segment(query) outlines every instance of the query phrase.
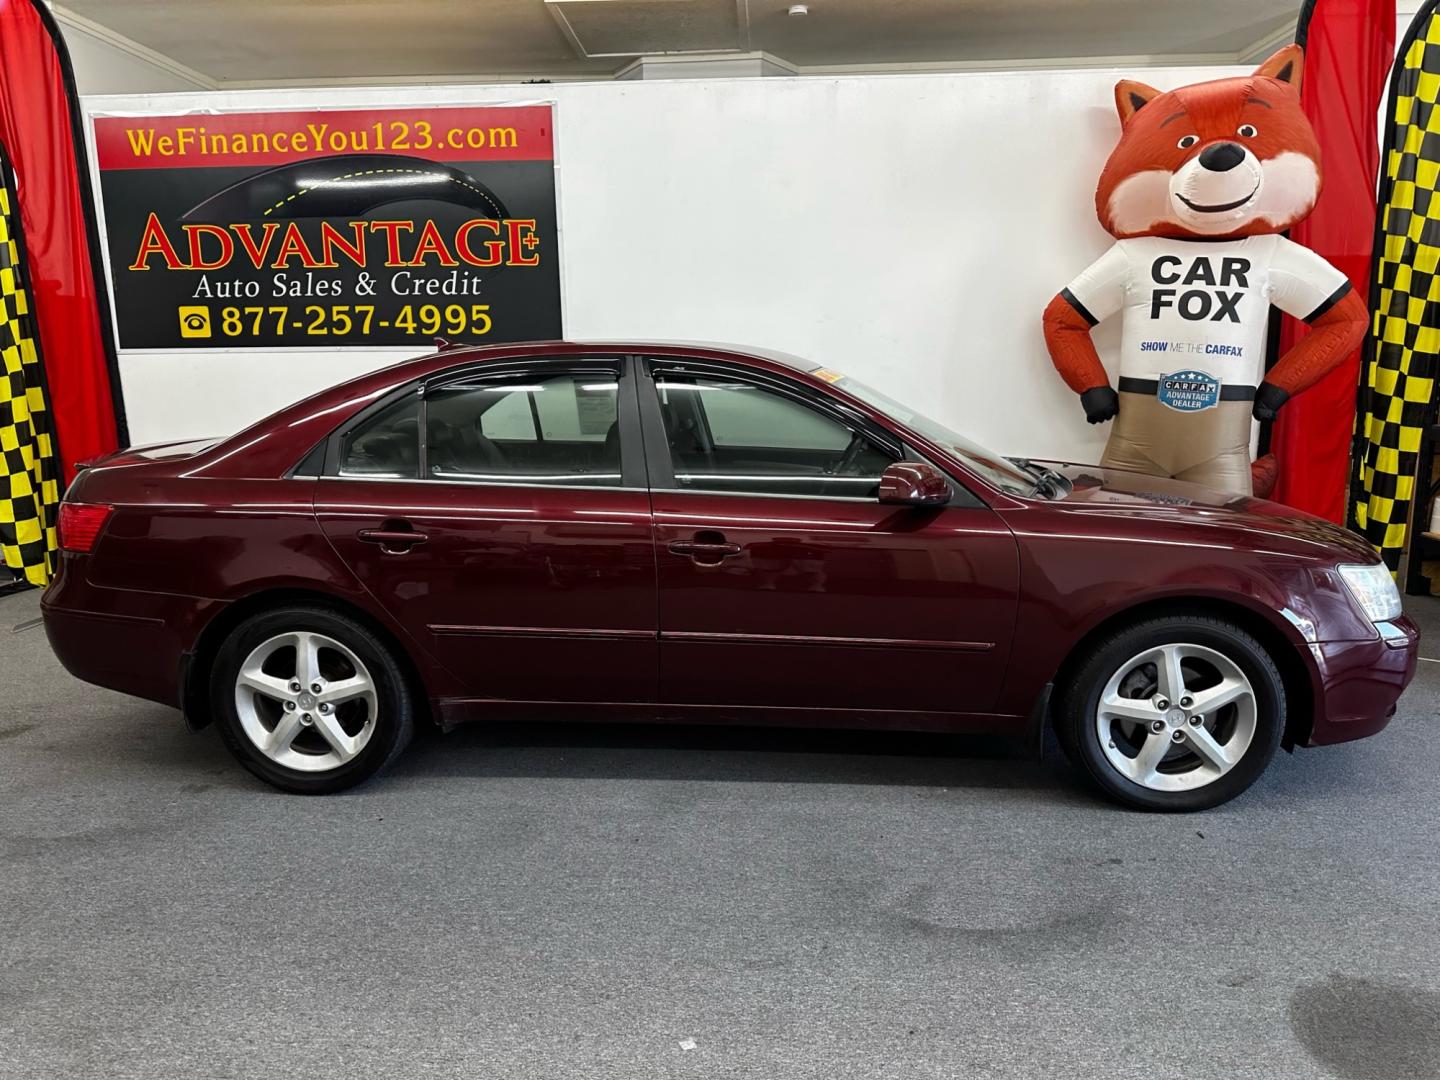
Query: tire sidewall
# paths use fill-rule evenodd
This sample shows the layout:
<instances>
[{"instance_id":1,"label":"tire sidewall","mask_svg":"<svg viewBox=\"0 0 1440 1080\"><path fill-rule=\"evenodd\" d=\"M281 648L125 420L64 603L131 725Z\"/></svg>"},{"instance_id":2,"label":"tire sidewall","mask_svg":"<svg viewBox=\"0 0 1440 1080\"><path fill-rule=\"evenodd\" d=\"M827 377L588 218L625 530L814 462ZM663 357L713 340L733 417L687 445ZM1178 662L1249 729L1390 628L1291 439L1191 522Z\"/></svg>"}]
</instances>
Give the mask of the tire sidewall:
<instances>
[{"instance_id":1,"label":"tire sidewall","mask_svg":"<svg viewBox=\"0 0 1440 1080\"><path fill-rule=\"evenodd\" d=\"M1251 786L1267 767L1281 741L1286 719L1284 686L1278 670L1263 646L1246 632L1211 617L1176 617L1144 622L1107 640L1081 669L1066 696L1067 739L1084 771L1108 794L1127 805L1144 810L1189 811L1208 809L1230 800ZM1221 778L1194 790L1173 792L1157 791L1141 786L1119 773L1106 757L1094 720L1105 685L1121 666L1148 648L1177 643L1194 644L1219 651L1238 665L1250 681L1256 697L1256 729L1250 745L1240 762Z\"/></svg>"},{"instance_id":2,"label":"tire sidewall","mask_svg":"<svg viewBox=\"0 0 1440 1080\"><path fill-rule=\"evenodd\" d=\"M317 608L288 608L251 617L235 629L220 648L212 667L211 694L212 708L222 739L243 766L260 778L284 790L301 794L320 794L341 790L358 784L383 768L406 745L410 731L411 698L404 675L388 646L365 626L343 615ZM235 704L235 681L242 663L258 645L276 636L296 631L310 631L324 634L344 644L361 659L375 682L377 702L376 726L369 740L357 756L336 769L317 773L287 768L266 757L243 730Z\"/></svg>"}]
</instances>

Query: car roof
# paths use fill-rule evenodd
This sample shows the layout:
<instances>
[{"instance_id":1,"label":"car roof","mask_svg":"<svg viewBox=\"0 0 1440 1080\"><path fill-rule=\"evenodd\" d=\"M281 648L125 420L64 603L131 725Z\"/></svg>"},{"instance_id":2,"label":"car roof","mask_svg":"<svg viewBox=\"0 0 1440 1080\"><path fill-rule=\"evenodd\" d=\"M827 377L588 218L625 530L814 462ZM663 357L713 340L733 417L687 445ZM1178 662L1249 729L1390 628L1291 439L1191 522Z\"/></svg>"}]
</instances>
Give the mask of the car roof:
<instances>
[{"instance_id":1,"label":"car roof","mask_svg":"<svg viewBox=\"0 0 1440 1080\"><path fill-rule=\"evenodd\" d=\"M445 342L434 352L402 362L411 363L443 356L448 362L458 359L482 361L489 358L501 359L522 352L527 355L542 355L548 351L567 353L596 352L629 354L651 352L669 354L697 352L763 359L802 372L813 372L821 367L819 363L782 351L764 347L732 343L695 340L669 339L637 341L633 339L556 339L547 341L530 341L488 345L476 345L460 342Z\"/></svg>"}]
</instances>

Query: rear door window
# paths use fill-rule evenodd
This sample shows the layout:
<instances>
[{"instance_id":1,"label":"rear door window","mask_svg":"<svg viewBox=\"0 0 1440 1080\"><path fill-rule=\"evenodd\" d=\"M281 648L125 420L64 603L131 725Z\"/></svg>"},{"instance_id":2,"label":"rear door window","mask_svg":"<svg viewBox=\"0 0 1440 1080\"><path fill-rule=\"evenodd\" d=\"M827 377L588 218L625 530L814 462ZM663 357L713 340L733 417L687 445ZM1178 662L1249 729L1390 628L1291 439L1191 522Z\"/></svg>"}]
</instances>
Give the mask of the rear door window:
<instances>
[{"instance_id":1,"label":"rear door window","mask_svg":"<svg viewBox=\"0 0 1440 1080\"><path fill-rule=\"evenodd\" d=\"M567 365L564 369L530 369L520 373L468 376L427 390L425 408L426 478L441 480L593 486L622 486L618 367L575 368Z\"/></svg>"}]
</instances>

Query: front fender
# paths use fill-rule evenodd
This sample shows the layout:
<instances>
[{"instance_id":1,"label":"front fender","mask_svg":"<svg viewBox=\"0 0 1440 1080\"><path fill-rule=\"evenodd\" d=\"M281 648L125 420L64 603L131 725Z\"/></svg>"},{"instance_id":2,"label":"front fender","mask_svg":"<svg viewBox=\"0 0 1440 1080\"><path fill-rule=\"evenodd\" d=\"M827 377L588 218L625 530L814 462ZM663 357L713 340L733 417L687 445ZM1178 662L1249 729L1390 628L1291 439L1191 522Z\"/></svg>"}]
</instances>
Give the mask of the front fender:
<instances>
[{"instance_id":1,"label":"front fender","mask_svg":"<svg viewBox=\"0 0 1440 1080\"><path fill-rule=\"evenodd\" d=\"M1348 556L1337 551L1333 563L1310 550L1295 550L1278 539L1268 547L1255 547L1247 538L1215 529L1187 530L1183 521L1158 521L1143 535L1137 535L1133 517L1120 520L1094 514L1078 529L1076 520L1086 515L1010 515L1020 552L1021 592L1017 615L1017 646L1006 674L1000 708L1008 714L1023 714L1079 644L1105 625L1117 625L1128 616L1196 603L1211 611L1229 609L1248 619L1262 621L1274 639L1293 645L1308 668L1314 667L1309 647L1314 643L1375 640L1377 629L1358 611L1333 566Z\"/></svg>"}]
</instances>

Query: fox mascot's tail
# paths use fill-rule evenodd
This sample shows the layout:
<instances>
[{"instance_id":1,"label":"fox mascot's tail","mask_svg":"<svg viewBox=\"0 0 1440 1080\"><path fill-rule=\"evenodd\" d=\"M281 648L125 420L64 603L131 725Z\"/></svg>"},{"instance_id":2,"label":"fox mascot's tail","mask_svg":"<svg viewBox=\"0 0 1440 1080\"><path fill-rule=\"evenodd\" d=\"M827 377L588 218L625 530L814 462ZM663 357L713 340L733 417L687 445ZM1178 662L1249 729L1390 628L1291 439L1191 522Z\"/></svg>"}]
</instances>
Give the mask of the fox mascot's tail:
<instances>
[{"instance_id":1,"label":"fox mascot's tail","mask_svg":"<svg viewBox=\"0 0 1440 1080\"><path fill-rule=\"evenodd\" d=\"M1048 304L1042 325L1053 364L1081 401L1089 423L1115 421L1101 464L1187 480L1242 494L1274 485L1273 461L1252 473L1248 455L1252 419L1269 420L1288 400L1322 378L1359 344L1368 323L1365 306L1344 275L1319 256L1280 235L1312 211L1323 183L1317 139L1299 103L1302 50L1293 44L1278 51L1250 76L1216 80L1164 92L1128 79L1116 84L1115 97L1123 131L1103 170L1096 193L1097 218L1117 242ZM1267 324L1271 304L1307 322L1311 329L1267 373L1264 369ZM1117 384L1113 387L1088 332L1099 320L1122 314L1122 337Z\"/></svg>"}]
</instances>

